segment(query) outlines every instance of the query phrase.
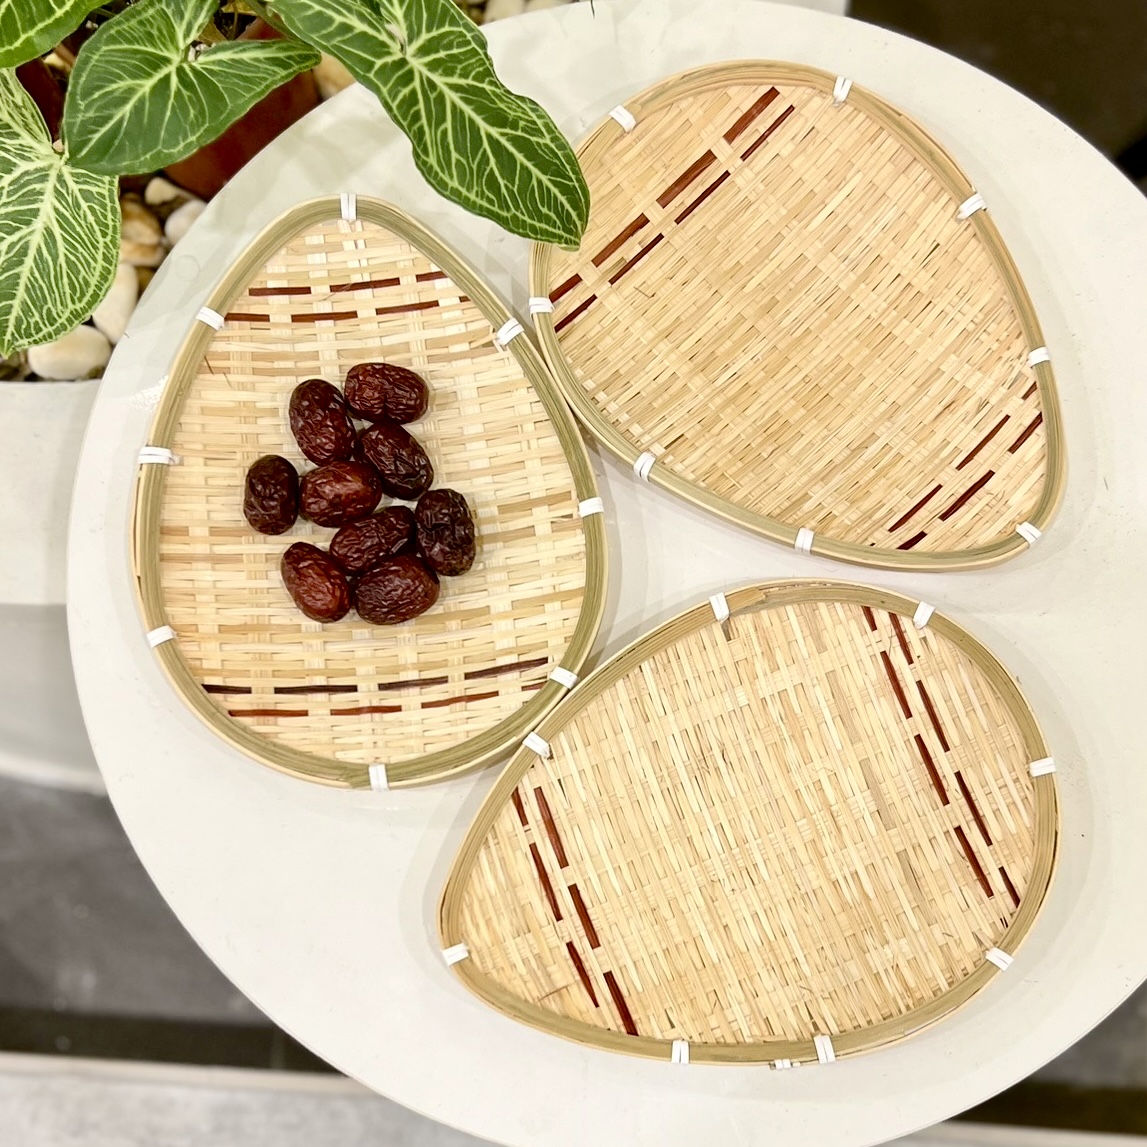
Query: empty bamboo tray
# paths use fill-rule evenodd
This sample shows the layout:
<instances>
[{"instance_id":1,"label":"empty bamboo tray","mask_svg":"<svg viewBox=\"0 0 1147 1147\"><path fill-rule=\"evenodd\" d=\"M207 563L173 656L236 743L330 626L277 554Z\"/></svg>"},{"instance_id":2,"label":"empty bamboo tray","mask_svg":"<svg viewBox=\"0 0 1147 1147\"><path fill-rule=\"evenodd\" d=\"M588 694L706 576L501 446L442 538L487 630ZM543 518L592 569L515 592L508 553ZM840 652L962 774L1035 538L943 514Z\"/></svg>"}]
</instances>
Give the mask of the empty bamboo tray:
<instances>
[{"instance_id":1,"label":"empty bamboo tray","mask_svg":"<svg viewBox=\"0 0 1147 1147\"><path fill-rule=\"evenodd\" d=\"M884 1046L945 1017L1009 967L1045 899L1057 852L1058 816L1053 767L1036 721L1013 680L994 657L965 631L925 606L892 593L837 582L770 582L711 599L646 635L595 671L543 720L486 797L454 863L439 908L444 955L468 987L501 1012L537 1027L593 1046L682 1062L816 1062Z\"/></svg>"},{"instance_id":2,"label":"empty bamboo tray","mask_svg":"<svg viewBox=\"0 0 1147 1147\"><path fill-rule=\"evenodd\" d=\"M302 203L259 236L220 283L178 352L140 465L135 524L137 578L145 623L162 664L182 699L222 737L268 765L326 784L383 787L430 780L503 757L564 694L561 669L576 674L596 635L603 607L605 531L582 437L530 341L515 336L509 313L473 271L416 222L380 202L348 196ZM429 413L410 428L432 457L436 484L462 490L477 521L478 557L470 573L442 581L441 597L429 612L400 626L370 626L353 614L332 625L310 621L295 607L280 581L279 560L289 543L304 537L324 546L334 532L303 521L280 537L265 537L247 526L242 510L245 472L261 454L283 454L301 470L310 468L291 437L286 408L296 383L315 376L340 385L350 365L381 359L414 369L425 377L432 393Z\"/></svg>"},{"instance_id":3,"label":"empty bamboo tray","mask_svg":"<svg viewBox=\"0 0 1147 1147\"><path fill-rule=\"evenodd\" d=\"M867 565L921 569L984 567L1020 552L1045 530L1061 496L1065 462L1052 367L1033 306L982 198L946 152L907 116L843 78L792 63L750 62L703 68L662 82L619 106L578 150L593 198L589 227L578 252L536 245L531 259L531 302L543 349L563 391L587 429L639 475L776 541L810 552Z\"/></svg>"}]
</instances>

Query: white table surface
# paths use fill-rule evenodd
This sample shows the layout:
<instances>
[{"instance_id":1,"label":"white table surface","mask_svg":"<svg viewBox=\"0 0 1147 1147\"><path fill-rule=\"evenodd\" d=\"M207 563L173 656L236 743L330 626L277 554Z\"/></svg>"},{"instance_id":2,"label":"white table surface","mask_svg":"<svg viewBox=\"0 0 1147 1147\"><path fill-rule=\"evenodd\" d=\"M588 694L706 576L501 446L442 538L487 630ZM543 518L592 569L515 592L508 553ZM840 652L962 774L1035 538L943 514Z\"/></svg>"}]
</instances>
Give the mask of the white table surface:
<instances>
[{"instance_id":1,"label":"white table surface","mask_svg":"<svg viewBox=\"0 0 1147 1147\"><path fill-rule=\"evenodd\" d=\"M133 395L158 381L205 294L258 229L300 199L347 189L383 196L414 213L468 257L520 311L525 309L527 246L434 197L415 173L406 146L370 97L355 88L322 107L255 160L212 205L157 276L105 376L83 451L71 525L69 598L73 654L88 728L118 814L152 878L187 928L226 974L277 1022L336 1067L405 1105L483 1137L514 1145L749 1143L844 1147L880 1142L943 1119L1021 1079L1084 1034L1146 977L1147 781L1140 716L1147 697L1144 608L1147 400L1141 343L1147 293L1147 202L1083 140L1031 102L971 67L903 37L837 17L754 1L652 0L614 5L600 0L495 24L488 35L503 78L540 99L575 138L626 95L686 66L751 56L799 61L847 75L912 113L954 152L988 202L1041 314L1061 390L1071 477L1060 516L1032 551L994 571L936 576L863 571L781 550L636 482L623 467L597 459L608 512L612 566L601 653L714 592L767 577L813 575L866 581L929 600L995 650L1021 679L1058 762L1063 815L1062 862L1043 914L1012 968L946 1023L888 1050L801 1071L670 1065L585 1049L505 1019L468 994L444 966L436 944L435 905L451 859L495 771L428 789L377 794L328 790L279 775L230 750L180 705L145 644L129 581L128 538L135 455L150 417Z\"/></svg>"}]
</instances>

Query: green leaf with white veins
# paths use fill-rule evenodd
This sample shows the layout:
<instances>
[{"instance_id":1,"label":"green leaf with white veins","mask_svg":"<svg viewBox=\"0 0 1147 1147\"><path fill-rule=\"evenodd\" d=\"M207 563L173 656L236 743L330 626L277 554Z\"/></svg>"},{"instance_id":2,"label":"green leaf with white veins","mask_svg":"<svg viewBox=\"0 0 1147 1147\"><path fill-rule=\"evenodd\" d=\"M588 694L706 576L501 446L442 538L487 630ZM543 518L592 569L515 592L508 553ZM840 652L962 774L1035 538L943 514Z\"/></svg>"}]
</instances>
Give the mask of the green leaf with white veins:
<instances>
[{"instance_id":1,"label":"green leaf with white veins","mask_svg":"<svg viewBox=\"0 0 1147 1147\"><path fill-rule=\"evenodd\" d=\"M39 113L10 70L0 72L0 356L57 338L82 323L109 290L118 259L120 222L116 179L74 168L55 150Z\"/></svg>"},{"instance_id":2,"label":"green leaf with white veins","mask_svg":"<svg viewBox=\"0 0 1147 1147\"><path fill-rule=\"evenodd\" d=\"M166 166L204 146L277 86L319 62L318 51L291 40L218 42L197 54L191 48L216 8L218 0L141 0L102 26L81 50L69 83L63 119L63 135L71 162L93 171L111 174L143 173Z\"/></svg>"},{"instance_id":3,"label":"green leaf with white veins","mask_svg":"<svg viewBox=\"0 0 1147 1147\"><path fill-rule=\"evenodd\" d=\"M395 123L410 139L418 169L439 192L473 212L491 218L509 230L537 240L576 247L588 220L589 192L572 149L545 111L534 101L508 91L497 78L483 36L450 0L274 0L272 11L292 32L337 58L378 97Z\"/></svg>"},{"instance_id":4,"label":"green leaf with white veins","mask_svg":"<svg viewBox=\"0 0 1147 1147\"><path fill-rule=\"evenodd\" d=\"M0 0L0 68L14 67L43 54L76 29L96 4L92 0Z\"/></svg>"}]
</instances>

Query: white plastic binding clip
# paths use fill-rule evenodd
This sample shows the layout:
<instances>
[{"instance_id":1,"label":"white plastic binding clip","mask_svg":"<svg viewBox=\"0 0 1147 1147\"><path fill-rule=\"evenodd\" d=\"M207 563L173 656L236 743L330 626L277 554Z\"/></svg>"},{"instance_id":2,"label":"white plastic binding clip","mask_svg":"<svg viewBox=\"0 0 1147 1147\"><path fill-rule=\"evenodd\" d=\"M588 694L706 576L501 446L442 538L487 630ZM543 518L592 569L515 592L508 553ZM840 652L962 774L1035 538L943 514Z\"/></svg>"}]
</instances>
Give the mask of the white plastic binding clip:
<instances>
[{"instance_id":1,"label":"white plastic binding clip","mask_svg":"<svg viewBox=\"0 0 1147 1147\"><path fill-rule=\"evenodd\" d=\"M671 1049L671 1062L675 1064L687 1064L690 1062L689 1049L689 1042L679 1039L673 1039Z\"/></svg>"},{"instance_id":2,"label":"white plastic binding clip","mask_svg":"<svg viewBox=\"0 0 1147 1147\"><path fill-rule=\"evenodd\" d=\"M981 194L974 193L960 204L957 210L956 217L960 220L965 220L977 211L986 209L986 203Z\"/></svg>"},{"instance_id":3,"label":"white plastic binding clip","mask_svg":"<svg viewBox=\"0 0 1147 1147\"><path fill-rule=\"evenodd\" d=\"M500 349L504 349L514 338L523 333L523 328L521 323L515 318L511 318L494 334L494 342Z\"/></svg>"},{"instance_id":4,"label":"white plastic binding clip","mask_svg":"<svg viewBox=\"0 0 1147 1147\"><path fill-rule=\"evenodd\" d=\"M559 666L550 671L548 678L568 689L572 689L577 683L579 679L577 674L569 670Z\"/></svg>"},{"instance_id":5,"label":"white plastic binding clip","mask_svg":"<svg viewBox=\"0 0 1147 1147\"><path fill-rule=\"evenodd\" d=\"M578 506L579 516L583 518L597 514L604 514L604 503L602 497L596 496L580 501Z\"/></svg>"},{"instance_id":6,"label":"white plastic binding clip","mask_svg":"<svg viewBox=\"0 0 1147 1147\"><path fill-rule=\"evenodd\" d=\"M1049 756L1029 763L1029 773L1034 778L1054 773L1056 769L1054 758Z\"/></svg>"},{"instance_id":7,"label":"white plastic binding clip","mask_svg":"<svg viewBox=\"0 0 1147 1147\"><path fill-rule=\"evenodd\" d=\"M839 75L836 79L833 90L833 102L834 106L838 106L847 100L852 84L851 79Z\"/></svg>"},{"instance_id":8,"label":"white plastic binding clip","mask_svg":"<svg viewBox=\"0 0 1147 1147\"><path fill-rule=\"evenodd\" d=\"M922 629L927 626L934 612L934 607L929 604L924 602L920 602L913 616L913 624L916 629Z\"/></svg>"},{"instance_id":9,"label":"white plastic binding clip","mask_svg":"<svg viewBox=\"0 0 1147 1147\"><path fill-rule=\"evenodd\" d=\"M649 452L643 452L635 461L633 465L634 474L640 479L644 481L648 481L651 470L656 460L656 456Z\"/></svg>"},{"instance_id":10,"label":"white plastic binding clip","mask_svg":"<svg viewBox=\"0 0 1147 1147\"><path fill-rule=\"evenodd\" d=\"M1039 363L1050 361L1050 352L1046 346L1041 346L1030 351L1027 360L1028 364L1033 367Z\"/></svg>"},{"instance_id":11,"label":"white plastic binding clip","mask_svg":"<svg viewBox=\"0 0 1147 1147\"><path fill-rule=\"evenodd\" d=\"M730 609L725 594L719 593L709 596L709 603L713 611L716 621L722 624L728 620L730 616Z\"/></svg>"},{"instance_id":12,"label":"white plastic binding clip","mask_svg":"<svg viewBox=\"0 0 1147 1147\"><path fill-rule=\"evenodd\" d=\"M176 635L174 630L169 626L165 625L152 629L147 633L146 637L149 647L154 648L161 644L174 639Z\"/></svg>"},{"instance_id":13,"label":"white plastic binding clip","mask_svg":"<svg viewBox=\"0 0 1147 1147\"><path fill-rule=\"evenodd\" d=\"M470 953L468 947L465 943L460 943L447 948L442 949L442 955L447 965L451 966L469 957Z\"/></svg>"},{"instance_id":14,"label":"white plastic binding clip","mask_svg":"<svg viewBox=\"0 0 1147 1147\"><path fill-rule=\"evenodd\" d=\"M354 222L357 218L357 197L355 192L349 192L345 191L340 193L340 197L341 215L342 219L348 222Z\"/></svg>"},{"instance_id":15,"label":"white plastic binding clip","mask_svg":"<svg viewBox=\"0 0 1147 1147\"><path fill-rule=\"evenodd\" d=\"M798 552L807 555L811 554L811 549L814 541L815 533L810 529L802 527L798 531L794 543L794 549Z\"/></svg>"},{"instance_id":16,"label":"white plastic binding clip","mask_svg":"<svg viewBox=\"0 0 1147 1147\"><path fill-rule=\"evenodd\" d=\"M793 1068L794 1064L790 1059L778 1059L774 1061L774 1068L777 1070L788 1070Z\"/></svg>"},{"instance_id":17,"label":"white plastic binding clip","mask_svg":"<svg viewBox=\"0 0 1147 1147\"><path fill-rule=\"evenodd\" d=\"M1014 961L1014 957L997 947L992 947L985 952L985 959L989 962L993 964L1002 971L1006 971L1010 968Z\"/></svg>"},{"instance_id":18,"label":"white plastic binding clip","mask_svg":"<svg viewBox=\"0 0 1147 1147\"><path fill-rule=\"evenodd\" d=\"M636 120L629 110L622 105L618 105L612 109L609 113L610 118L614 119L622 128L625 133L633 131L636 126Z\"/></svg>"},{"instance_id":19,"label":"white plastic binding clip","mask_svg":"<svg viewBox=\"0 0 1147 1147\"><path fill-rule=\"evenodd\" d=\"M385 791L389 789L389 784L386 765L382 763L370 764L368 771L371 789L375 791Z\"/></svg>"},{"instance_id":20,"label":"white plastic binding clip","mask_svg":"<svg viewBox=\"0 0 1147 1147\"><path fill-rule=\"evenodd\" d=\"M196 316L197 321L200 321L218 331L223 326L224 320L224 316L209 307L203 306L198 312Z\"/></svg>"},{"instance_id":21,"label":"white plastic binding clip","mask_svg":"<svg viewBox=\"0 0 1147 1147\"><path fill-rule=\"evenodd\" d=\"M1033 545L1042 536L1042 532L1031 523L1025 521L1016 526L1016 531L1029 545Z\"/></svg>"},{"instance_id":22,"label":"white plastic binding clip","mask_svg":"<svg viewBox=\"0 0 1147 1147\"><path fill-rule=\"evenodd\" d=\"M551 748L548 742L535 732L531 732L524 739L522 743L525 747L543 758L549 758L551 755Z\"/></svg>"},{"instance_id":23,"label":"white plastic binding clip","mask_svg":"<svg viewBox=\"0 0 1147 1147\"><path fill-rule=\"evenodd\" d=\"M552 313L554 309L554 305L548 296L531 296L528 301L528 307L530 315L545 314Z\"/></svg>"},{"instance_id":24,"label":"white plastic binding clip","mask_svg":"<svg viewBox=\"0 0 1147 1147\"><path fill-rule=\"evenodd\" d=\"M181 458L168 448L148 445L139 449L138 462L142 464L177 465L181 462Z\"/></svg>"},{"instance_id":25,"label":"white plastic binding clip","mask_svg":"<svg viewBox=\"0 0 1147 1147\"><path fill-rule=\"evenodd\" d=\"M834 1062L836 1057L831 1038L827 1035L822 1034L814 1036L814 1044L816 1049L819 1062L823 1064Z\"/></svg>"}]
</instances>

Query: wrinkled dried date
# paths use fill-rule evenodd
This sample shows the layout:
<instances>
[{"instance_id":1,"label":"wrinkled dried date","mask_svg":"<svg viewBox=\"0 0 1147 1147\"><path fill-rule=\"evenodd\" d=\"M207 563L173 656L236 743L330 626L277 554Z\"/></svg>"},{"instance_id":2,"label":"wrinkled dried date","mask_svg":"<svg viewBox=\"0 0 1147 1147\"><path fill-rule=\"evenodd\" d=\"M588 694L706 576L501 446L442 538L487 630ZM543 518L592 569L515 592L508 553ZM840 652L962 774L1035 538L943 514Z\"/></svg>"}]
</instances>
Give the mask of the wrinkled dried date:
<instances>
[{"instance_id":1,"label":"wrinkled dried date","mask_svg":"<svg viewBox=\"0 0 1147 1147\"><path fill-rule=\"evenodd\" d=\"M453 489L441 488L426 493L419 500L415 511L416 535L419 548L427 565L440 576L454 576L470 570L475 558L475 528L473 518L463 495Z\"/></svg>"},{"instance_id":2,"label":"wrinkled dried date","mask_svg":"<svg viewBox=\"0 0 1147 1147\"><path fill-rule=\"evenodd\" d=\"M377 362L356 365L348 372L345 384L346 402L356 416L368 420L388 419L397 423L407 423L420 418L426 411L428 404L428 389L423 379L411 370L392 364Z\"/></svg>"},{"instance_id":3,"label":"wrinkled dried date","mask_svg":"<svg viewBox=\"0 0 1147 1147\"><path fill-rule=\"evenodd\" d=\"M303 474L300 487L300 506L302 515L320 526L339 527L370 515L378 504L383 492L382 482L373 466L357 461L338 461Z\"/></svg>"},{"instance_id":4,"label":"wrinkled dried date","mask_svg":"<svg viewBox=\"0 0 1147 1147\"><path fill-rule=\"evenodd\" d=\"M336 387L321 379L309 379L298 385L292 393L289 406L290 427L303 454L318 465L325 465L337 461L351 459L355 444L355 430L349 416L343 396Z\"/></svg>"},{"instance_id":5,"label":"wrinkled dried date","mask_svg":"<svg viewBox=\"0 0 1147 1147\"><path fill-rule=\"evenodd\" d=\"M299 479L294 467L288 460L276 455L267 455L260 458L249 468L246 478L243 511L248 522L255 530L268 535L282 534L292 527L298 515L299 499Z\"/></svg>"},{"instance_id":6,"label":"wrinkled dried date","mask_svg":"<svg viewBox=\"0 0 1147 1147\"><path fill-rule=\"evenodd\" d=\"M424 449L402 426L390 421L379 421L361 433L359 442L363 457L376 468L382 480L383 491L392 497L404 500L415 500L428 490L433 480L433 467Z\"/></svg>"},{"instance_id":7,"label":"wrinkled dried date","mask_svg":"<svg viewBox=\"0 0 1147 1147\"><path fill-rule=\"evenodd\" d=\"M406 506L390 506L376 514L342 527L334 536L330 545L330 554L349 574L361 573L384 560L397 555L413 541L415 522L414 513Z\"/></svg>"},{"instance_id":8,"label":"wrinkled dried date","mask_svg":"<svg viewBox=\"0 0 1147 1147\"><path fill-rule=\"evenodd\" d=\"M298 608L309 618L322 622L338 621L350 611L351 593L346 577L335 561L317 547L305 542L297 542L290 546L282 556L280 566L284 584Z\"/></svg>"},{"instance_id":9,"label":"wrinkled dried date","mask_svg":"<svg viewBox=\"0 0 1147 1147\"><path fill-rule=\"evenodd\" d=\"M402 555L377 566L361 576L356 586L355 599L357 610L362 618L371 624L397 624L408 620L424 612L434 604L439 594L439 583L435 574L413 555Z\"/></svg>"}]
</instances>

